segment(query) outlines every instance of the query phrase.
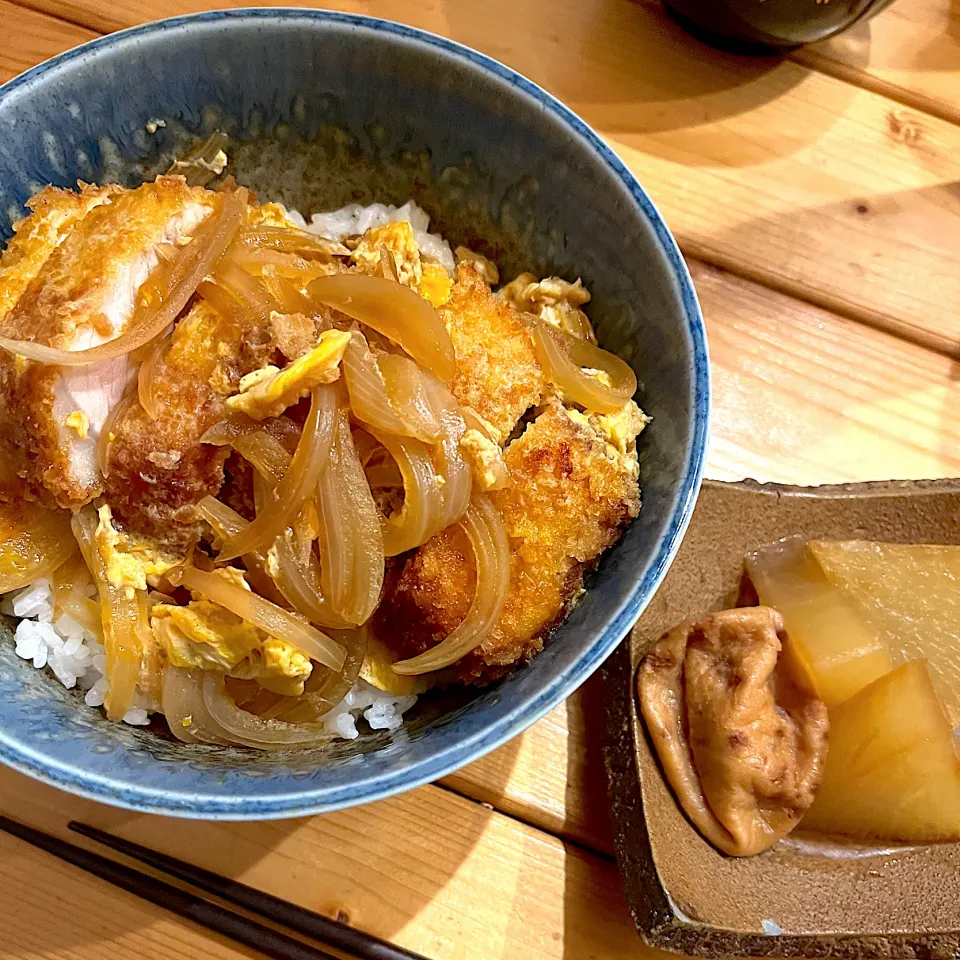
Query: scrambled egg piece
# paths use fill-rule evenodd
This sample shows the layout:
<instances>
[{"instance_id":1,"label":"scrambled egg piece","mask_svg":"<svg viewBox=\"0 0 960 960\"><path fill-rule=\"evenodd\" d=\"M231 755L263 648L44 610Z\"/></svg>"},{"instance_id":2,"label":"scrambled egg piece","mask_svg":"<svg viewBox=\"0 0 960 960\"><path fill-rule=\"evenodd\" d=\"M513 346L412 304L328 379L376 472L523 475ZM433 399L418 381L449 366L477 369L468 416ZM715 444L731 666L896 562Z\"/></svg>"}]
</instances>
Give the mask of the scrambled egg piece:
<instances>
[{"instance_id":1,"label":"scrambled egg piece","mask_svg":"<svg viewBox=\"0 0 960 960\"><path fill-rule=\"evenodd\" d=\"M201 599L184 606L158 603L151 612L151 625L157 638L164 646L169 663L177 667L218 671L240 679L256 680L265 688L280 695L297 696L303 693L304 683L312 671L311 661L304 653L284 641L270 637L257 628L214 603Z\"/></svg>"},{"instance_id":2,"label":"scrambled egg piece","mask_svg":"<svg viewBox=\"0 0 960 960\"><path fill-rule=\"evenodd\" d=\"M441 264L422 260L413 227L407 221L399 221L368 229L360 238L351 255L351 262L365 272L374 274L395 275L398 282L415 290L435 307L439 308L450 298L454 280ZM392 264L386 267L381 262L384 249L389 253Z\"/></svg>"},{"instance_id":3,"label":"scrambled egg piece","mask_svg":"<svg viewBox=\"0 0 960 960\"><path fill-rule=\"evenodd\" d=\"M634 401L630 400L616 413L606 415L597 413L585 414L573 409L568 409L567 413L571 420L596 433L605 443L606 453L609 459L623 472L635 478L639 476L639 467L636 450L636 438L651 420L637 405Z\"/></svg>"},{"instance_id":4,"label":"scrambled egg piece","mask_svg":"<svg viewBox=\"0 0 960 960\"><path fill-rule=\"evenodd\" d=\"M74 430L81 439L86 439L88 434L89 426L89 419L86 413L82 410L78 409L70 413L65 420L66 427Z\"/></svg>"},{"instance_id":5,"label":"scrambled egg piece","mask_svg":"<svg viewBox=\"0 0 960 960\"><path fill-rule=\"evenodd\" d=\"M591 300L591 295L583 286L580 279L572 284L557 277L550 277L538 282L532 274L522 273L498 293L520 311L533 314L555 327L578 338L596 342L592 327L586 315L580 308Z\"/></svg>"},{"instance_id":6,"label":"scrambled egg piece","mask_svg":"<svg viewBox=\"0 0 960 960\"><path fill-rule=\"evenodd\" d=\"M374 272L381 262L381 253L384 248L391 254L397 279L402 284L418 290L423 274L423 269L419 249L412 226L403 220L371 228L362 235L351 256L351 262L367 272Z\"/></svg>"},{"instance_id":7,"label":"scrambled egg piece","mask_svg":"<svg viewBox=\"0 0 960 960\"><path fill-rule=\"evenodd\" d=\"M155 544L143 538L133 537L114 528L110 505L103 505L98 509L99 521L95 536L96 544L106 567L107 577L111 585L126 592L127 596L133 598L135 590L146 590L149 578L161 577L182 561L181 557L163 553Z\"/></svg>"},{"instance_id":8,"label":"scrambled egg piece","mask_svg":"<svg viewBox=\"0 0 960 960\"><path fill-rule=\"evenodd\" d=\"M289 218L283 205L273 202L251 206L248 210L248 222L250 226L269 226L301 230L303 228Z\"/></svg>"},{"instance_id":9,"label":"scrambled egg piece","mask_svg":"<svg viewBox=\"0 0 960 960\"><path fill-rule=\"evenodd\" d=\"M508 477L500 446L477 429L468 429L463 435L459 444L461 452L470 465L474 479L482 490L500 489L506 484Z\"/></svg>"},{"instance_id":10,"label":"scrambled egg piece","mask_svg":"<svg viewBox=\"0 0 960 960\"><path fill-rule=\"evenodd\" d=\"M279 416L289 407L308 395L312 389L322 384L334 382L339 376L339 365L351 335L343 331L329 330L321 334L317 346L281 370L270 364L243 377L240 382L240 393L227 399L226 404L230 410L243 412L258 421Z\"/></svg>"},{"instance_id":11,"label":"scrambled egg piece","mask_svg":"<svg viewBox=\"0 0 960 960\"><path fill-rule=\"evenodd\" d=\"M454 281L441 264L426 261L422 265L422 275L418 290L421 296L437 308L443 305L450 297Z\"/></svg>"}]
</instances>

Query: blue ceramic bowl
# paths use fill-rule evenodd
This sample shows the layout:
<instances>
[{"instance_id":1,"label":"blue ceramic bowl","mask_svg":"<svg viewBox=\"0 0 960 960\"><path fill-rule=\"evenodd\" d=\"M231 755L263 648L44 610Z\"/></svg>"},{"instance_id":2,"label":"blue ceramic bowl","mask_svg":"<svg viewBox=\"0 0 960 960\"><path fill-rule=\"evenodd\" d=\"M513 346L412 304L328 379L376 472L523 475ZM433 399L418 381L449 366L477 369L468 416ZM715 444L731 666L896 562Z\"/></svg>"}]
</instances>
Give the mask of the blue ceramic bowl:
<instances>
[{"instance_id":1,"label":"blue ceramic bowl","mask_svg":"<svg viewBox=\"0 0 960 960\"><path fill-rule=\"evenodd\" d=\"M449 239L488 251L507 276L526 268L539 275L581 276L595 297L590 309L602 344L627 359L639 373L639 402L655 419L641 440L643 507L639 518L591 579L586 596L540 656L499 685L424 697L402 732L374 734L304 754L282 755L174 744L151 731L111 724L51 678L16 658L10 642L0 642L0 758L11 766L67 790L131 809L193 817L247 819L302 815L367 802L436 779L513 738L576 689L614 649L650 599L677 549L697 494L708 433L708 365L703 325L691 281L673 239L647 195L621 162L581 120L535 85L491 59L444 39L388 22L319 11L267 9L210 13L152 24L94 41L33 69L0 89L0 235L7 237L27 198L44 184L73 185L77 179L134 184L165 169L175 152L220 127L234 136L238 180L306 212L359 202L419 200ZM148 121L167 122L150 134Z\"/></svg>"}]
</instances>

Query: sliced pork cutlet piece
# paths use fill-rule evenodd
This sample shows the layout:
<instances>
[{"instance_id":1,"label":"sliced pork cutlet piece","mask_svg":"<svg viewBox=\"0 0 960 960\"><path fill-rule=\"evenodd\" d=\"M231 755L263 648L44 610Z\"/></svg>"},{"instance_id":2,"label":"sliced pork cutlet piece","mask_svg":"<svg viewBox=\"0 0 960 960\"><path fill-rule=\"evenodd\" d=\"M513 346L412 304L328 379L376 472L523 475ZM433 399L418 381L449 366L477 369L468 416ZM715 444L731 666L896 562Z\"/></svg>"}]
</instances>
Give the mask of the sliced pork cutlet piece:
<instances>
[{"instance_id":1,"label":"sliced pork cutlet piece","mask_svg":"<svg viewBox=\"0 0 960 960\"><path fill-rule=\"evenodd\" d=\"M178 323L168 342L160 346L154 368L148 413L139 401L130 403L111 423L104 465L104 492L122 528L156 539L173 549L195 541L198 521L194 505L207 494L216 495L224 482L224 464L230 448L201 443L202 434L223 417L225 399L238 390L243 332L231 319L224 317L200 299Z\"/></svg>"},{"instance_id":2,"label":"sliced pork cutlet piece","mask_svg":"<svg viewBox=\"0 0 960 960\"><path fill-rule=\"evenodd\" d=\"M75 223L28 283L0 325L3 335L76 352L116 339L134 316L138 292L166 251L172 256L214 209L216 194L187 186L183 178L163 177L133 190L117 190ZM16 425L19 471L35 494L65 507L82 505L100 494L102 487L96 454L100 431L111 409L119 402L136 369L128 356L122 356L83 366L62 367L34 362L4 352L0 377L8 424Z\"/></svg>"},{"instance_id":3,"label":"sliced pork cutlet piece","mask_svg":"<svg viewBox=\"0 0 960 960\"><path fill-rule=\"evenodd\" d=\"M461 682L484 683L506 674L515 663L533 657L583 588L583 575L620 536L623 528L640 510L636 446L628 442L626 452L614 444L584 416L573 414L554 400L504 452L511 480L506 488L489 494L503 518L511 545L511 580L505 608L486 641L450 669ZM474 596L476 573L469 542L458 527L448 528L406 558L389 577L386 593L373 623L376 634L401 659L426 651L452 632L465 616Z\"/></svg>"},{"instance_id":4,"label":"sliced pork cutlet piece","mask_svg":"<svg viewBox=\"0 0 960 960\"><path fill-rule=\"evenodd\" d=\"M14 233L0 256L0 329L4 317L16 304L28 285L39 272L49 257L78 222L93 208L107 202L119 187L93 187L81 183L79 193L48 186L29 200L26 205L30 213L13 226ZM13 499L23 494L23 479L17 474L19 430L14 429L0 430L0 457L4 461L0 484L0 499ZM0 352L0 423L15 425L7 401L13 358Z\"/></svg>"},{"instance_id":5,"label":"sliced pork cutlet piece","mask_svg":"<svg viewBox=\"0 0 960 960\"><path fill-rule=\"evenodd\" d=\"M449 298L439 311L453 342L458 371L450 386L457 399L471 408L494 428L501 443L507 439L524 413L539 402L544 388L544 376L536 357L532 336L520 312L505 300L494 295L489 286L470 263L461 263L457 268L455 281Z\"/></svg>"}]
</instances>

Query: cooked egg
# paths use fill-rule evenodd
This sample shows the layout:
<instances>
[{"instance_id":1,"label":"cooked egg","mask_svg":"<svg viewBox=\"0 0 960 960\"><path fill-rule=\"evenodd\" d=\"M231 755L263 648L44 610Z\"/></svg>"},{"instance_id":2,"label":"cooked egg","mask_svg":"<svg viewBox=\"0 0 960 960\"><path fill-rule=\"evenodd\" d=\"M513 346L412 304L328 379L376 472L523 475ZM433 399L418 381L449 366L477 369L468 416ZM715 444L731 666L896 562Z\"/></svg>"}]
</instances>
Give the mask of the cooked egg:
<instances>
[{"instance_id":1,"label":"cooked egg","mask_svg":"<svg viewBox=\"0 0 960 960\"><path fill-rule=\"evenodd\" d=\"M146 590L149 578L161 577L180 562L182 558L166 554L154 543L145 539L132 537L114 528L111 508L106 504L98 509L99 521L95 536L96 544L105 565L108 579L112 586L125 590L130 598L136 589Z\"/></svg>"},{"instance_id":2,"label":"cooked egg","mask_svg":"<svg viewBox=\"0 0 960 960\"><path fill-rule=\"evenodd\" d=\"M335 381L339 375L339 365L350 338L350 334L337 330L330 330L322 332L317 346L282 369L272 366L266 366L243 377L240 382L240 393L227 399L226 404L232 410L242 412L257 420L278 416L307 395L317 386Z\"/></svg>"},{"instance_id":3,"label":"cooked egg","mask_svg":"<svg viewBox=\"0 0 960 960\"><path fill-rule=\"evenodd\" d=\"M371 228L363 234L353 252L351 262L362 267L371 268L379 265L384 247L392 256L394 269L399 283L418 289L423 273L419 249L412 226L404 221L398 221Z\"/></svg>"},{"instance_id":4,"label":"cooked egg","mask_svg":"<svg viewBox=\"0 0 960 960\"><path fill-rule=\"evenodd\" d=\"M312 671L312 663L304 653L285 641L270 637L254 626L214 603L201 599L184 606L159 603L151 611L151 624L159 641L164 645L169 663L178 667L222 672L236 678L256 680L267 689L283 695L297 696L303 693L304 683Z\"/></svg>"}]
</instances>

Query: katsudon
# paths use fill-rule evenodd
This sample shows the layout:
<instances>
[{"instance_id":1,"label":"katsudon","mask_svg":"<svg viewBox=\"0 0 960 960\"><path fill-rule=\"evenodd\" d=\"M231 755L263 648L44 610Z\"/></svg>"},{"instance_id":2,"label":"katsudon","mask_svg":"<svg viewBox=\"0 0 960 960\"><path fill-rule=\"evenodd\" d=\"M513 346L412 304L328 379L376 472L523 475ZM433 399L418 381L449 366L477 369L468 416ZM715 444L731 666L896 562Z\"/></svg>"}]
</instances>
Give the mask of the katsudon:
<instances>
[{"instance_id":1,"label":"katsudon","mask_svg":"<svg viewBox=\"0 0 960 960\"><path fill-rule=\"evenodd\" d=\"M76 191L47 187L33 198L0 259L0 512L7 532L0 547L0 609L16 619L16 651L118 721L165 724L181 740L284 750L360 735L359 718L370 728L395 729L418 697L437 685L494 683L537 654L586 588L584 579L641 509L637 437L650 420L635 403L636 375L624 361L599 347L587 312L591 294L581 282L523 274L503 284L496 263L464 246L452 249L415 204L347 208L310 217L263 201L226 177L213 190L169 174L134 189L80 184Z\"/></svg>"}]
</instances>

